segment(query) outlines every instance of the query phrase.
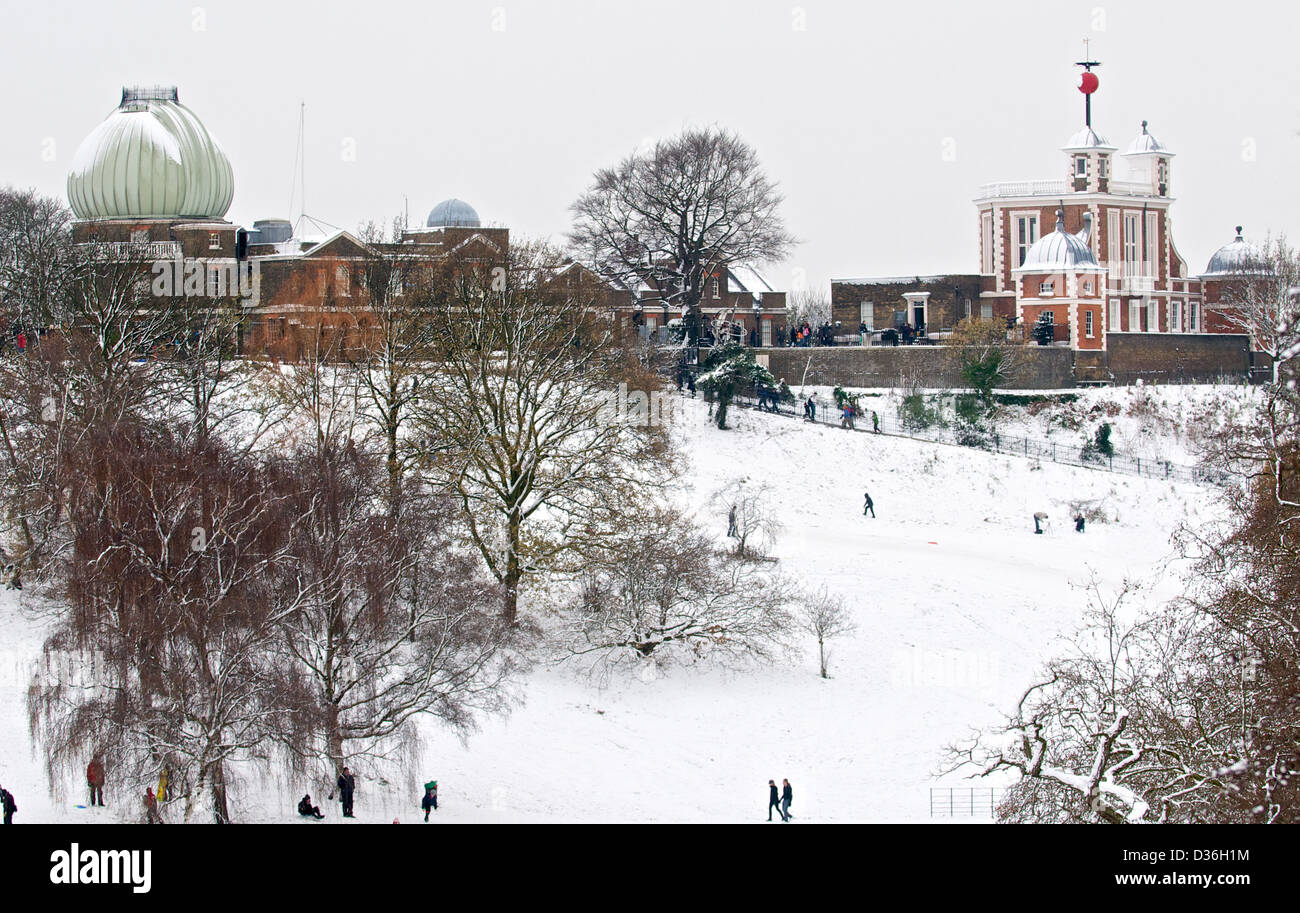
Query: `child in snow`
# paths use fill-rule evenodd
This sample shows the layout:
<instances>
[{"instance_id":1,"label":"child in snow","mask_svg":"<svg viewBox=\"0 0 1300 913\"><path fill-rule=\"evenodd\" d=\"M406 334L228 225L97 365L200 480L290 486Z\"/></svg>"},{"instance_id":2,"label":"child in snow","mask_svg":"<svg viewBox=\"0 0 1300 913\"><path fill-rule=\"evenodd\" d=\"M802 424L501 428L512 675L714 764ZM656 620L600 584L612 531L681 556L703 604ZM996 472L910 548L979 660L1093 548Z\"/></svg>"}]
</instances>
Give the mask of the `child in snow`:
<instances>
[{"instance_id":1,"label":"child in snow","mask_svg":"<svg viewBox=\"0 0 1300 913\"><path fill-rule=\"evenodd\" d=\"M437 781L426 784L426 791L421 803L422 808L424 812L424 819L426 823L429 819L429 814L431 810L437 810Z\"/></svg>"},{"instance_id":2,"label":"child in snow","mask_svg":"<svg viewBox=\"0 0 1300 913\"><path fill-rule=\"evenodd\" d=\"M323 819L323 815L318 807L313 805L309 794L305 794L298 804L298 812L301 816L319 819Z\"/></svg>"}]
</instances>

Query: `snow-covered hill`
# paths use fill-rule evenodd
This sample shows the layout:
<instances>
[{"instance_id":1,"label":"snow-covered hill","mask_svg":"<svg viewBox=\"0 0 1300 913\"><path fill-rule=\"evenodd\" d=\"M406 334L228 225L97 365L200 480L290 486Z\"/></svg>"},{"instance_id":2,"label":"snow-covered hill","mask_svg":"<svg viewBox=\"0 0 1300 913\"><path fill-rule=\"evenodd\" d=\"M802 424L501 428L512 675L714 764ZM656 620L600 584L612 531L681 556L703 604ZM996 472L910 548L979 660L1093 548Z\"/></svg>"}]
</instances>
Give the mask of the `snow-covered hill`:
<instances>
[{"instance_id":1,"label":"snow-covered hill","mask_svg":"<svg viewBox=\"0 0 1300 913\"><path fill-rule=\"evenodd\" d=\"M440 780L440 822L675 821L765 821L767 779L790 778L795 788L795 821L928 821L928 787L965 782L934 777L943 748L975 726L996 722L1080 620L1087 596L1075 586L1094 573L1113 587L1127 574L1154 581L1153 599L1176 594L1179 584L1169 539L1176 525L1208 518L1217 511L1216 490L1053 465L959 448L846 431L736 409L729 432L711 426L702 401L681 400L673 423L688 458L682 500L701 506L715 490L739 478L773 489L786 530L774 549L789 574L844 594L858 621L857 633L832 645L831 680L819 679L810 640L799 660L740 672L678 667L617 676L604 687L566 667L540 666L526 681L527 704L506 718L489 720L463 745L430 723L424 764L410 783L380 785L358 770L357 821L418 821L418 782ZM0 781L18 796L20 822L138 817L138 802L115 803L111 778L105 811L77 810L78 791L52 799L26 733L25 696L29 670L39 653L40 625L21 614L13 593L1 594ZM291 822L303 785L242 783L233 810L239 820ZM1113 522L1092 523L1079 535L1068 522L1066 504L1086 500L1102 505ZM1035 510L1053 518L1046 535L1032 534ZM863 491L874 498L876 519L861 516ZM337 808L324 803L328 821L338 821ZM726 517L710 517L721 538Z\"/></svg>"}]
</instances>

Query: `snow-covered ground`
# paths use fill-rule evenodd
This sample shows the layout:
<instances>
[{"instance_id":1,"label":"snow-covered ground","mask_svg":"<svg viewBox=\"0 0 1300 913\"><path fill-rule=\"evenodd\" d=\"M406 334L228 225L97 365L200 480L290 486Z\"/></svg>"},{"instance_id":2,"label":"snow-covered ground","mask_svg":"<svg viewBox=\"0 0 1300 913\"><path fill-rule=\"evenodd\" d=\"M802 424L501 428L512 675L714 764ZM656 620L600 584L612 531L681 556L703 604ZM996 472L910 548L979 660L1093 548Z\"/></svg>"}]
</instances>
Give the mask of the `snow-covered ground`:
<instances>
[{"instance_id":1,"label":"snow-covered ground","mask_svg":"<svg viewBox=\"0 0 1300 913\"><path fill-rule=\"evenodd\" d=\"M678 666L616 676L603 687L566 667L540 666L527 678L526 704L507 717L487 720L465 745L429 723L424 764L409 783L381 786L358 770L357 821L418 821L418 782L435 777L440 784L439 822L659 821L764 822L768 779L790 778L795 790L794 821L925 821L931 785L971 785L957 777L935 778L944 746L1001 717L1081 618L1088 597L1077 586L1094 573L1113 587L1126 575L1152 580L1151 598L1169 597L1180 589L1169 537L1175 526L1215 515L1218 491L833 428L736 409L725 433L710 425L702 401L681 400L673 423L688 459L689 498L696 504L736 478L772 488L786 529L774 549L788 573L843 594L859 623L857 633L832 644L831 680L818 677L813 642L799 634L804 654L788 663L731 672ZM0 781L17 796L20 822L137 818L138 803L116 808L110 779L107 811L78 809L79 793L52 799L27 734L25 695L31 665L39 654L40 626L21 613L14 593L0 593L0 728ZM245 784L232 809L241 821L293 821L301 784ZM1065 510L1070 501L1102 502L1113 520L1075 533ZM1187 416L1208 393L1173 391L1165 410ZM1042 510L1053 519L1046 535L1033 536L1032 513ZM1166 449L1185 446L1172 427L1156 431ZM861 516L864 490L875 500L876 519ZM1119 435L1144 420L1122 414ZM1085 396L1128 396L1129 391L1088 391ZM322 802L330 821L338 821L337 806ZM726 517L709 517L722 537Z\"/></svg>"}]
</instances>

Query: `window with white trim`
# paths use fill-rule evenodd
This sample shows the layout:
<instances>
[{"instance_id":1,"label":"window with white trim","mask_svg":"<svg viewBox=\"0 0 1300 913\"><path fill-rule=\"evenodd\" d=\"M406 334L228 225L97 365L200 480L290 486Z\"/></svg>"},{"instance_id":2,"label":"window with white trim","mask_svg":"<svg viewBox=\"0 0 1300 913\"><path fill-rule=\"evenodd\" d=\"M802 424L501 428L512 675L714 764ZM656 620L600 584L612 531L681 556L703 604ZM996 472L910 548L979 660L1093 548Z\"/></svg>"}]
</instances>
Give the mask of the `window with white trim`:
<instances>
[{"instance_id":1,"label":"window with white trim","mask_svg":"<svg viewBox=\"0 0 1300 913\"><path fill-rule=\"evenodd\" d=\"M994 249L993 220L991 211L981 214L981 239L982 271L985 275L994 273Z\"/></svg>"},{"instance_id":2,"label":"window with white trim","mask_svg":"<svg viewBox=\"0 0 1300 913\"><path fill-rule=\"evenodd\" d=\"M1153 277L1158 275L1159 258L1158 253L1159 223L1159 212L1148 212L1146 217L1145 260L1143 275Z\"/></svg>"},{"instance_id":3,"label":"window with white trim","mask_svg":"<svg viewBox=\"0 0 1300 913\"><path fill-rule=\"evenodd\" d=\"M1111 332L1120 332L1122 327L1121 316L1121 303L1119 298L1111 298L1109 301L1109 309L1108 330Z\"/></svg>"},{"instance_id":4,"label":"window with white trim","mask_svg":"<svg viewBox=\"0 0 1300 913\"><path fill-rule=\"evenodd\" d=\"M219 232L209 232L209 250L221 250L221 238Z\"/></svg>"},{"instance_id":5,"label":"window with white trim","mask_svg":"<svg viewBox=\"0 0 1300 913\"><path fill-rule=\"evenodd\" d=\"M981 315L982 319L992 319L993 315L993 306L991 302L981 302Z\"/></svg>"},{"instance_id":6,"label":"window with white trim","mask_svg":"<svg viewBox=\"0 0 1300 913\"><path fill-rule=\"evenodd\" d=\"M1087 174L1087 156L1075 156L1075 177L1085 177Z\"/></svg>"},{"instance_id":7,"label":"window with white trim","mask_svg":"<svg viewBox=\"0 0 1300 913\"><path fill-rule=\"evenodd\" d=\"M1130 299L1129 306L1129 319L1128 332L1142 332L1142 313L1143 315L1142 302L1138 299Z\"/></svg>"},{"instance_id":8,"label":"window with white trim","mask_svg":"<svg viewBox=\"0 0 1300 913\"><path fill-rule=\"evenodd\" d=\"M711 297L716 300L720 298L720 280L715 276L711 281Z\"/></svg>"},{"instance_id":9,"label":"window with white trim","mask_svg":"<svg viewBox=\"0 0 1300 913\"><path fill-rule=\"evenodd\" d=\"M344 297L351 297L351 276L349 267L345 265L340 265L336 267L335 281L337 294Z\"/></svg>"},{"instance_id":10,"label":"window with white trim","mask_svg":"<svg viewBox=\"0 0 1300 913\"><path fill-rule=\"evenodd\" d=\"M1200 306L1198 301L1191 301L1188 306L1189 332L1200 332L1199 317Z\"/></svg>"},{"instance_id":11,"label":"window with white trim","mask_svg":"<svg viewBox=\"0 0 1300 913\"><path fill-rule=\"evenodd\" d=\"M1124 219L1123 256L1125 267L1124 276L1142 276L1140 260L1140 239L1141 223L1140 214L1125 214Z\"/></svg>"},{"instance_id":12,"label":"window with white trim","mask_svg":"<svg viewBox=\"0 0 1300 913\"><path fill-rule=\"evenodd\" d=\"M860 323L865 325L867 332L873 331L874 325L874 304L870 301L862 301L860 304Z\"/></svg>"},{"instance_id":13,"label":"window with white trim","mask_svg":"<svg viewBox=\"0 0 1300 913\"><path fill-rule=\"evenodd\" d=\"M1159 318L1158 303L1150 299L1147 303L1147 332L1159 332Z\"/></svg>"},{"instance_id":14,"label":"window with white trim","mask_svg":"<svg viewBox=\"0 0 1300 913\"><path fill-rule=\"evenodd\" d=\"M1092 308L1085 311L1085 333L1088 338L1094 338L1094 314Z\"/></svg>"},{"instance_id":15,"label":"window with white trim","mask_svg":"<svg viewBox=\"0 0 1300 913\"><path fill-rule=\"evenodd\" d=\"M1046 281L1039 284L1039 296L1053 296L1055 289L1054 282L1050 281Z\"/></svg>"},{"instance_id":16,"label":"window with white trim","mask_svg":"<svg viewBox=\"0 0 1300 913\"><path fill-rule=\"evenodd\" d=\"M1023 215L1015 218L1015 241L1017 253L1016 267L1024 264L1029 248L1038 240L1038 217L1034 215Z\"/></svg>"}]
</instances>

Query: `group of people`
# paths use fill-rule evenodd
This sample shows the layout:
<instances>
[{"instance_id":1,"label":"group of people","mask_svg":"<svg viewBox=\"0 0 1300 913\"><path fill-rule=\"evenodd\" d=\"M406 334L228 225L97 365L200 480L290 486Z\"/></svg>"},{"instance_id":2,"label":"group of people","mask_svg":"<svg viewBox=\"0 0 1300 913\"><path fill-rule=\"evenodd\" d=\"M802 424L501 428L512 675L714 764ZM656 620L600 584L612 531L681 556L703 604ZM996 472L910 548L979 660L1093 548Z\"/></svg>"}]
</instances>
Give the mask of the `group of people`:
<instances>
[{"instance_id":1,"label":"group of people","mask_svg":"<svg viewBox=\"0 0 1300 913\"><path fill-rule=\"evenodd\" d=\"M791 784L788 779L783 779L783 784L779 791L774 780L769 780L769 791L768 822L772 821L772 809L776 810L782 821L788 823L792 816L789 811L793 795Z\"/></svg>"},{"instance_id":2,"label":"group of people","mask_svg":"<svg viewBox=\"0 0 1300 913\"><path fill-rule=\"evenodd\" d=\"M342 808L342 818L354 818L355 779L349 768L344 766L337 780L337 786ZM421 807L424 813L424 821L428 822L430 812L438 810L438 784L436 780L424 784L425 791L421 801ZM304 794L298 804L297 809L300 816L321 820L325 817L318 806L313 804L310 794Z\"/></svg>"},{"instance_id":3,"label":"group of people","mask_svg":"<svg viewBox=\"0 0 1300 913\"><path fill-rule=\"evenodd\" d=\"M778 411L778 406L780 395L778 390L765 383L759 382L755 384L755 393L758 403L758 408L762 411L770 411L774 412Z\"/></svg>"}]
</instances>

